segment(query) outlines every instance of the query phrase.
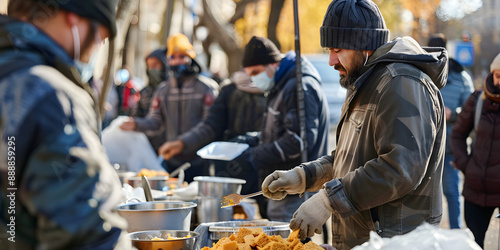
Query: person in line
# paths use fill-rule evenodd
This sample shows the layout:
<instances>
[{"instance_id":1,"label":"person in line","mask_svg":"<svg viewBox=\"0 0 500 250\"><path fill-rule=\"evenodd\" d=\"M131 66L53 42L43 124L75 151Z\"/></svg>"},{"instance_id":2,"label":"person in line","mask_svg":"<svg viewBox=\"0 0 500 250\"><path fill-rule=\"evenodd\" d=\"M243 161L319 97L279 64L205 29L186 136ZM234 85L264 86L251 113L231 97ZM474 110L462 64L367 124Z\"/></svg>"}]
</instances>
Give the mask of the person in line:
<instances>
[{"instance_id":1,"label":"person in line","mask_svg":"<svg viewBox=\"0 0 500 250\"><path fill-rule=\"evenodd\" d=\"M472 232L476 242L480 247L484 249L484 239L490 220L495 209L500 207L500 156L496 154L500 148L500 103L500 54L495 57L490 66L490 71L483 84L483 90L477 91L470 95L457 119L452 131L451 138L453 154L455 159L454 166L464 174L463 195L465 200L464 205L464 215L467 226ZM468 152L467 139L472 131L475 131L475 138Z\"/></svg>"},{"instance_id":2,"label":"person in line","mask_svg":"<svg viewBox=\"0 0 500 250\"><path fill-rule=\"evenodd\" d=\"M100 120L97 111L97 101L89 84L99 47L104 39L116 37L115 13L117 0L56 0L50 1L28 0L10 0L8 6L8 16L0 16L0 161L0 227L3 233L2 249L132 249L126 230L127 222L114 211L122 199L120 180L110 164L99 137Z\"/></svg>"},{"instance_id":3,"label":"person in line","mask_svg":"<svg viewBox=\"0 0 500 250\"><path fill-rule=\"evenodd\" d=\"M201 123L179 136L179 139L165 143L160 150L160 154L165 156L167 160L176 155L182 152L195 152L203 147L214 141L228 141L239 135L244 135L248 132L259 131L262 124L262 119L266 106L266 99L263 91L256 87L244 71L234 72L232 79L229 83L223 83L219 94L210 108L207 118ZM257 173L255 169L248 165L234 165L222 160L213 160L215 167L215 175L220 176L244 179L247 181L242 188L241 193L246 194L260 190L257 180Z\"/></svg>"},{"instance_id":4,"label":"person in line","mask_svg":"<svg viewBox=\"0 0 500 250\"><path fill-rule=\"evenodd\" d=\"M443 188L443 192L447 201L449 224L451 229L461 228L461 207L459 187L459 172L450 163L454 161L451 146L451 132L459 113L466 100L474 90L472 79L465 70L462 65L452 58L449 58L448 65L448 75L446 85L440 90L445 106L446 128L447 133L445 157L442 182ZM442 32L434 35L429 39L428 46L446 48L446 38Z\"/></svg>"},{"instance_id":5,"label":"person in line","mask_svg":"<svg viewBox=\"0 0 500 250\"><path fill-rule=\"evenodd\" d=\"M389 31L376 4L369 0L333 0L329 6L320 29L321 45L329 51L329 65L338 70L341 78L340 83L347 91L347 97L342 109L341 119L337 128L337 147L333 152L314 161L304 163L288 171L277 171L268 176L262 185L264 195L273 199L281 199L291 194L301 194L307 191L319 191L299 207L290 223L291 230L300 229L300 238L305 238L321 232L322 226L331 215L333 247L341 250L352 248L369 240L371 230L383 237L390 237L408 233L424 222L439 226L442 214L442 190L441 181L445 149L446 125L443 100L439 91L446 83L448 53L442 48L424 50L410 37L397 38L389 42Z\"/></svg>"},{"instance_id":6,"label":"person in line","mask_svg":"<svg viewBox=\"0 0 500 250\"><path fill-rule=\"evenodd\" d=\"M200 75L201 68L195 60L196 54L191 43L185 35L177 33L167 38L167 57L171 73L167 83L159 86L150 105L150 110L148 115L144 118L136 117L131 117L119 127L124 130L134 130L149 133L153 133L165 129L165 134L164 143L177 139L182 134L198 124L207 117L209 108L213 103L218 93L218 86L216 82L206 77ZM197 156L194 152L184 154L180 154L166 161L166 170L170 173L186 162L190 163L191 167L185 171L185 180L190 183L195 176L201 176L208 175L208 166L207 162Z\"/></svg>"},{"instance_id":7,"label":"person in line","mask_svg":"<svg viewBox=\"0 0 500 250\"><path fill-rule=\"evenodd\" d=\"M299 111L297 107L297 94L295 66L296 54L292 50L283 56L274 43L267 38L254 36L245 47L242 65L245 71L251 78L258 88L264 91L268 99L264 121L259 137L241 136L234 141L247 142L251 147L234 160L232 164L237 165L251 164L258 172L260 186L266 176L276 170L283 170L288 169L301 163L301 156L304 151L307 155L307 160L312 160L326 154L329 123L328 108L327 100L321 86L321 79L316 69L306 58L302 58L301 65L303 75L301 80L304 91L306 142L300 136ZM274 221L290 221L295 210L306 200L308 196L291 195L281 200L269 200L267 204L267 217Z\"/></svg>"},{"instance_id":8,"label":"person in line","mask_svg":"<svg viewBox=\"0 0 500 250\"><path fill-rule=\"evenodd\" d=\"M146 58L147 75L149 80L148 85L143 88L140 92L140 98L137 104L133 110L131 115L137 117L146 117L147 115L156 90L161 83L166 82L169 76L167 59L166 57L167 49L157 49L152 52ZM154 150L158 153L159 148L165 141L165 133L164 128L163 130L152 132L146 133L148 139Z\"/></svg>"}]
</instances>

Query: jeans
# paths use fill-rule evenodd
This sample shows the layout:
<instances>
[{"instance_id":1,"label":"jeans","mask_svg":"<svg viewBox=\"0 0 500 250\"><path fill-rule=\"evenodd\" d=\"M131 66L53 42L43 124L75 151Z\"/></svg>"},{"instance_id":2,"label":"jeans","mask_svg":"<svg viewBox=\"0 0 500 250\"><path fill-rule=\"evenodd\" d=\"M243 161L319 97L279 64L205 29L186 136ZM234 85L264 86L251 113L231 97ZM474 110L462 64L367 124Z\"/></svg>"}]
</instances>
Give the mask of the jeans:
<instances>
[{"instance_id":1,"label":"jeans","mask_svg":"<svg viewBox=\"0 0 500 250\"><path fill-rule=\"evenodd\" d=\"M449 224L451 229L461 228L461 209L459 187L459 170L457 170L449 163L455 160L451 154L445 154L445 162L444 164L442 182L443 192L446 198L448 204L448 208Z\"/></svg>"},{"instance_id":2,"label":"jeans","mask_svg":"<svg viewBox=\"0 0 500 250\"><path fill-rule=\"evenodd\" d=\"M306 201L311 195L307 192L301 197L298 195L287 195L284 199L280 200L275 200L269 199L267 207L267 215L269 220L273 221L290 222L294 213L304 201Z\"/></svg>"},{"instance_id":3,"label":"jeans","mask_svg":"<svg viewBox=\"0 0 500 250\"><path fill-rule=\"evenodd\" d=\"M496 207L485 207L469 202L465 199L464 208L464 213L465 219L467 226L472 232L474 236L476 243L482 248L484 248L484 241L485 235L487 230L493 213Z\"/></svg>"}]
</instances>

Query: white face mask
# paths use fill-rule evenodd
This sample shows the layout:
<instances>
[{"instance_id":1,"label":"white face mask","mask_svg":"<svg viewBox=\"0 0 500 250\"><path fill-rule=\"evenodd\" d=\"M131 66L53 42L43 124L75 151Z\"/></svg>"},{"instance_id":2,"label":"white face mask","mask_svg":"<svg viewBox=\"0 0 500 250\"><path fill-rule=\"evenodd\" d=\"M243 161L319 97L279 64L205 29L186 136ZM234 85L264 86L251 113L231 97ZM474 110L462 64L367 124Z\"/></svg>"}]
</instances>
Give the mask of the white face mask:
<instances>
[{"instance_id":1,"label":"white face mask","mask_svg":"<svg viewBox=\"0 0 500 250\"><path fill-rule=\"evenodd\" d=\"M78 29L75 24L72 28L72 32L74 43L74 62L81 75L81 83L87 83L93 75L95 66L98 58L99 48L100 43L96 42L96 46L95 46L88 63L83 63L85 62L80 61L80 39Z\"/></svg>"},{"instance_id":2,"label":"white face mask","mask_svg":"<svg viewBox=\"0 0 500 250\"><path fill-rule=\"evenodd\" d=\"M269 77L266 70L264 70L264 71L256 75L251 77L253 83L254 82L256 86L256 87L265 92L271 90L274 85L274 77L272 78Z\"/></svg>"}]
</instances>

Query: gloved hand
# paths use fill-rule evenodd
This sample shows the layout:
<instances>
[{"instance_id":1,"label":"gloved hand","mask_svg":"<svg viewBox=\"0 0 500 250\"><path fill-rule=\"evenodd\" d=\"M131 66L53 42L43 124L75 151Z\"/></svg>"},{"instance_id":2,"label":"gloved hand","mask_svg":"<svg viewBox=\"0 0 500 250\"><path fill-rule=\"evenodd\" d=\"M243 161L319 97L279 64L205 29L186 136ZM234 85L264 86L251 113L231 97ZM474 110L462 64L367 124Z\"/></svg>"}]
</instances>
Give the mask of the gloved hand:
<instances>
[{"instance_id":1,"label":"gloved hand","mask_svg":"<svg viewBox=\"0 0 500 250\"><path fill-rule=\"evenodd\" d=\"M321 190L303 203L297 210L294 214L292 219L290 222L290 229L295 230L300 228L299 237L303 241L306 237L310 237L314 236L314 233L321 234L323 225L328 219L333 211L334 211L330 203L329 199L325 190L321 188Z\"/></svg>"},{"instance_id":2,"label":"gloved hand","mask_svg":"<svg viewBox=\"0 0 500 250\"><path fill-rule=\"evenodd\" d=\"M306 181L305 172L301 167L296 167L288 171L275 171L264 179L262 186L263 195L269 198L276 200L280 200L284 198L287 194L301 194L305 192Z\"/></svg>"}]
</instances>

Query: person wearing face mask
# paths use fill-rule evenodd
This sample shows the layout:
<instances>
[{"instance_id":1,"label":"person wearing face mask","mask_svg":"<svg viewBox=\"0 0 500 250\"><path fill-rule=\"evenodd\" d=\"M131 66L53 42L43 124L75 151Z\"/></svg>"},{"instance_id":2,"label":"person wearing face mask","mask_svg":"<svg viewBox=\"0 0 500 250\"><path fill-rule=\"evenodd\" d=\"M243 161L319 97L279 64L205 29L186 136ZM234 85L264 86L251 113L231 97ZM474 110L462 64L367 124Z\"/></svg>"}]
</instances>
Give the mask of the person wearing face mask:
<instances>
[{"instance_id":1,"label":"person wearing face mask","mask_svg":"<svg viewBox=\"0 0 500 250\"><path fill-rule=\"evenodd\" d=\"M376 4L370 0L333 0L328 7L320 30L321 46L329 50L329 65L339 71L341 85L347 89L347 96L342 108L341 118L336 131L336 149L330 154L310 162L303 163L288 171L277 171L265 178L262 189L265 196L274 199L281 199L291 194L319 191L298 208L289 224L292 230L300 229L299 237L303 239L321 233L322 225L331 217L333 246L337 249L350 249L369 240L371 230L381 237L391 237L408 233L425 222L438 227L442 216L442 189L441 180L445 155L446 123L443 99L439 90L446 84L448 56L444 48L423 48L410 37L396 38L389 42L389 31Z\"/></svg>"},{"instance_id":2,"label":"person wearing face mask","mask_svg":"<svg viewBox=\"0 0 500 250\"><path fill-rule=\"evenodd\" d=\"M307 141L302 141L300 134L300 127L298 119L295 67L296 54L292 50L283 56L274 43L267 38L254 36L245 47L242 64L246 73L250 76L253 83L264 92L268 99L264 121L258 137L240 136L233 141L249 143L251 147L230 163L235 166L250 164L258 171L259 187L266 176L277 170L286 170L300 164L302 151L307 149L307 160L313 160L327 153L327 142L329 123L327 100L321 86L321 79L317 71L306 58L302 58L301 66L303 73L302 82L304 90ZM290 221L295 210L306 200L307 196L292 195L282 200L269 200L267 204L267 217L274 221ZM266 204L259 204L263 208Z\"/></svg>"},{"instance_id":3,"label":"person wearing face mask","mask_svg":"<svg viewBox=\"0 0 500 250\"><path fill-rule=\"evenodd\" d=\"M486 232L495 208L500 208L500 156L496 154L500 149L500 100L500 54L497 54L490 66L490 72L486 77L483 84L483 89L472 93L466 101L456 121L451 134L452 149L455 161L453 165L464 174L463 194L464 198L464 212L466 225L473 233L476 242L483 249ZM469 151L467 140L472 131L475 131L475 138Z\"/></svg>"},{"instance_id":4,"label":"person wearing face mask","mask_svg":"<svg viewBox=\"0 0 500 250\"><path fill-rule=\"evenodd\" d=\"M178 139L180 135L201 122L208 114L209 107L212 105L218 93L218 86L216 82L209 78L200 75L201 68L195 60L196 54L191 43L185 35L178 33L171 36L167 39L167 58L170 71L170 76L166 82L158 87L151 102L148 115L145 117L131 117L120 126L122 130L133 130L147 133L156 133L164 129L166 134L163 139L163 143ZM166 169L169 173L173 171L183 164L187 162L191 163L191 167L185 171L185 180L191 182L195 176L204 175L208 175L208 167L206 162L197 156L195 152L185 152L167 160L166 163ZM160 146L158 154L163 155L162 147Z\"/></svg>"},{"instance_id":5,"label":"person wearing face mask","mask_svg":"<svg viewBox=\"0 0 500 250\"><path fill-rule=\"evenodd\" d=\"M94 92L87 83L92 74L98 47L105 38L113 39L116 35L115 16L117 0L54 0L50 1L36 0L10 0L8 6L8 16L0 15L0 218L0 227L3 233L2 249L133 249L126 233L127 222L114 210L121 201L121 186L117 174L109 162L100 140L100 124Z\"/></svg>"},{"instance_id":6,"label":"person wearing face mask","mask_svg":"<svg viewBox=\"0 0 500 250\"><path fill-rule=\"evenodd\" d=\"M136 106L132 109L131 115L135 117L145 117L148 113L150 106L154 96L154 93L160 84L166 81L169 75L167 61L166 57L167 49L157 49L150 54L146 58L147 75L149 80L148 85L143 88L140 92L140 98ZM165 141L165 134L164 130L163 130L146 133L148 139L154 150L158 153L159 148Z\"/></svg>"}]
</instances>

